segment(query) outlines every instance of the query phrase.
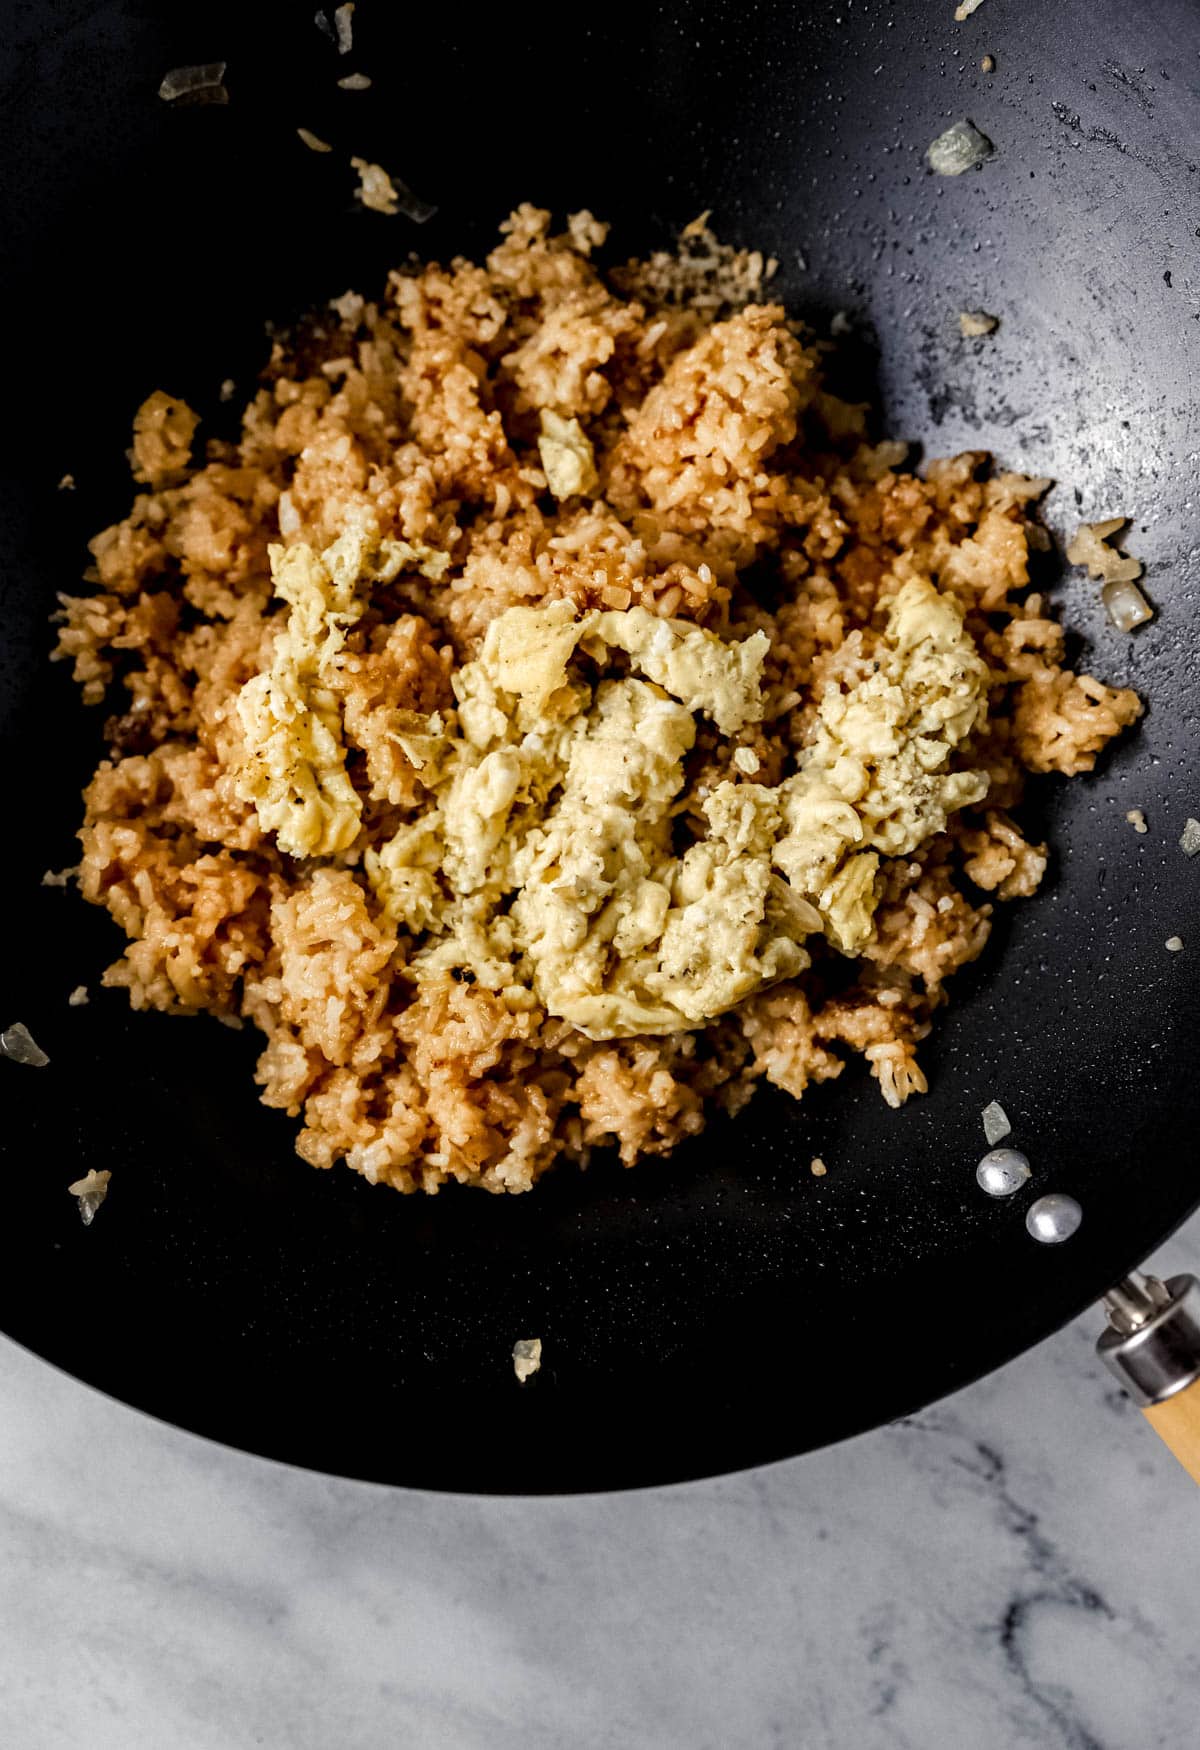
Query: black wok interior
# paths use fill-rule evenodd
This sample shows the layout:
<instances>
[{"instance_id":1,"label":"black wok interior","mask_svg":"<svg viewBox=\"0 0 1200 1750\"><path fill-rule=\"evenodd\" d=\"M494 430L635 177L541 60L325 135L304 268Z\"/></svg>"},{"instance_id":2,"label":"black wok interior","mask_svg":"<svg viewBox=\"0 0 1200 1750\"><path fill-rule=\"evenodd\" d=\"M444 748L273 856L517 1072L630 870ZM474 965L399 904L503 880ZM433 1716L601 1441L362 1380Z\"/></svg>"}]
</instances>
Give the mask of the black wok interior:
<instances>
[{"instance_id":1,"label":"black wok interior","mask_svg":"<svg viewBox=\"0 0 1200 1750\"><path fill-rule=\"evenodd\" d=\"M0 1328L82 1379L190 1429L286 1460L386 1482L473 1491L561 1491L676 1480L798 1453L907 1412L1017 1353L1067 1319L1152 1248L1197 1201L1199 872L1176 848L1185 817L1200 814L1197 720L1197 370L1200 365L1200 17L1192 3L991 0L958 25L951 0L502 8L484 14L360 0L347 61L313 28L313 4L56 3L8 7L2 41L8 385L0 557L4 954L0 1027L21 1018L53 1059L42 1071L1 1064ZM557 1171L528 1198L405 1198L295 1159L290 1121L256 1104L253 1040L209 1021L136 1014L98 979L120 946L111 920L39 877L74 860L79 790L100 751L100 721L47 658L54 591L76 586L90 534L127 509L129 420L154 387L184 396L222 431L221 379L248 384L266 356L263 325L351 287L368 291L404 255L480 251L519 199L611 218L615 257L663 242L705 207L721 235L777 254L779 295L823 332L840 309L851 323L840 370L883 398L887 429L937 454L986 446L1012 467L1055 476L1051 524L1125 512L1158 618L1131 640L1107 625L1094 585L1075 573L1053 585L1095 671L1144 694L1150 713L1090 779L1036 784L1029 804L1054 846L1053 877L1036 899L1010 907L922 1054L933 1091L894 1114L859 1068L796 1105L768 1093L665 1163ZM1035 1170L1028 1194L997 1204L976 1189L981 1107L999 1097ZM378 158L439 208L425 227L357 209L346 154ZM994 160L954 181L927 172L925 146L962 115L995 141ZM166 68L224 58L230 105L171 109L155 96ZM1051 1188L1078 1196L1085 1222L1066 1246L1039 1248L1023 1228L1029 1198ZM113 1170L109 1202L85 1230L65 1186L89 1166ZM518 1389L509 1358L514 1338L544 1338L542 1373ZM963 343L956 312L981 307L1003 318L991 342ZM348 95L333 82L352 67L372 74L372 90ZM339 148L317 158L295 138L301 124ZM1137 805L1152 829L1138 838L1123 817ZM94 992L85 1009L65 1005L79 982Z\"/></svg>"}]
</instances>

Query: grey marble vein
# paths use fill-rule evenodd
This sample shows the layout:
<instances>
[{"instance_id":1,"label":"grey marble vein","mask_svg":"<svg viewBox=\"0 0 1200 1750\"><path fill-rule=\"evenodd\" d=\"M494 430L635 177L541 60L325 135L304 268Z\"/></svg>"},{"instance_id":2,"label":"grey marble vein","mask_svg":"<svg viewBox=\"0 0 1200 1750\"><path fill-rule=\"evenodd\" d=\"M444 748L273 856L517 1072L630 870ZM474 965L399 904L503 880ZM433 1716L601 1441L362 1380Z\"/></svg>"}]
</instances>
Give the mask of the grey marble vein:
<instances>
[{"instance_id":1,"label":"grey marble vein","mask_svg":"<svg viewBox=\"0 0 1200 1750\"><path fill-rule=\"evenodd\" d=\"M891 1428L802 1461L672 1490L537 1502L435 1497L327 1479L239 1455L163 1427L76 1384L9 1344L0 1344L0 1746L14 1750L559 1750L736 1750L775 1746L816 1750L1121 1750L1138 1744L1195 1744L1200 1684L1199 1497L1092 1356L1096 1314L971 1389ZM1164 1250L1162 1269L1197 1267L1200 1217Z\"/></svg>"}]
</instances>

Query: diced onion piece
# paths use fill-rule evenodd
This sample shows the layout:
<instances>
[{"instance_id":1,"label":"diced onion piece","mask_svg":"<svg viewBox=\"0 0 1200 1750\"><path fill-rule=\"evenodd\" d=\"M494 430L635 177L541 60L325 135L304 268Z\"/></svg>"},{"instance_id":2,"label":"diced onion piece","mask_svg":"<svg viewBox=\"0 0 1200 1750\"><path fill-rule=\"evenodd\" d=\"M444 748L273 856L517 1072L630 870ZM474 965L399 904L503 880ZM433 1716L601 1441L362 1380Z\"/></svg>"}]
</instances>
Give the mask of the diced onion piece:
<instances>
[{"instance_id":1,"label":"diced onion piece","mask_svg":"<svg viewBox=\"0 0 1200 1750\"><path fill-rule=\"evenodd\" d=\"M1136 583L1128 579L1106 583L1101 592L1103 603L1115 627L1128 633L1153 618L1153 610Z\"/></svg>"},{"instance_id":2,"label":"diced onion piece","mask_svg":"<svg viewBox=\"0 0 1200 1750\"><path fill-rule=\"evenodd\" d=\"M23 1023L18 1022L0 1034L0 1052L14 1062L34 1067L43 1067L49 1064L50 1058L36 1043Z\"/></svg>"},{"instance_id":3,"label":"diced onion piece","mask_svg":"<svg viewBox=\"0 0 1200 1750\"><path fill-rule=\"evenodd\" d=\"M981 1115L985 1137L990 1147L994 1147L1011 1133L1011 1124L1002 1106L996 1101L992 1101L983 1110Z\"/></svg>"},{"instance_id":4,"label":"diced onion piece","mask_svg":"<svg viewBox=\"0 0 1200 1750\"><path fill-rule=\"evenodd\" d=\"M353 73L338 79L337 84L340 89L351 91L361 91L369 89L372 84L371 78L367 75L360 73Z\"/></svg>"},{"instance_id":5,"label":"diced onion piece","mask_svg":"<svg viewBox=\"0 0 1200 1750\"><path fill-rule=\"evenodd\" d=\"M964 338L975 338L987 336L994 332L999 327L999 318L986 311L960 311L959 318L960 332Z\"/></svg>"},{"instance_id":6,"label":"diced onion piece","mask_svg":"<svg viewBox=\"0 0 1200 1750\"><path fill-rule=\"evenodd\" d=\"M514 1371L519 1382L523 1384L540 1369L542 1353L542 1340L538 1338L517 1340L513 1345L512 1356Z\"/></svg>"},{"instance_id":7,"label":"diced onion piece","mask_svg":"<svg viewBox=\"0 0 1200 1750\"><path fill-rule=\"evenodd\" d=\"M1184 946L1183 939L1176 934L1167 939L1165 946L1167 950L1173 953L1177 953L1182 951Z\"/></svg>"},{"instance_id":8,"label":"diced onion piece","mask_svg":"<svg viewBox=\"0 0 1200 1750\"><path fill-rule=\"evenodd\" d=\"M412 191L403 181L393 177L392 182L400 212L417 224L424 224L435 215L438 209L436 205L425 200Z\"/></svg>"},{"instance_id":9,"label":"diced onion piece","mask_svg":"<svg viewBox=\"0 0 1200 1750\"><path fill-rule=\"evenodd\" d=\"M332 15L338 53L343 55L349 53L353 45L353 16L355 9L354 0L345 0L344 4L337 6Z\"/></svg>"},{"instance_id":10,"label":"diced onion piece","mask_svg":"<svg viewBox=\"0 0 1200 1750\"><path fill-rule=\"evenodd\" d=\"M304 127L297 127L296 131L298 136L308 149L317 153L328 153L332 151L331 145Z\"/></svg>"},{"instance_id":11,"label":"diced onion piece","mask_svg":"<svg viewBox=\"0 0 1200 1750\"><path fill-rule=\"evenodd\" d=\"M81 1219L85 1226L90 1226L97 1211L106 1198L111 1174L110 1170L99 1170L91 1169L84 1177L72 1183L68 1188L69 1193L77 1197Z\"/></svg>"},{"instance_id":12,"label":"diced onion piece","mask_svg":"<svg viewBox=\"0 0 1200 1750\"><path fill-rule=\"evenodd\" d=\"M936 175L955 176L979 166L994 154L994 146L970 121L965 119L956 122L930 144L925 158Z\"/></svg>"},{"instance_id":13,"label":"diced onion piece","mask_svg":"<svg viewBox=\"0 0 1200 1750\"><path fill-rule=\"evenodd\" d=\"M964 22L971 17L976 10L982 5L983 0L960 0L960 4L955 9L954 17L956 22Z\"/></svg>"},{"instance_id":14,"label":"diced onion piece","mask_svg":"<svg viewBox=\"0 0 1200 1750\"><path fill-rule=\"evenodd\" d=\"M1200 821L1190 817L1186 821L1179 843L1180 847L1184 854L1190 858L1200 854Z\"/></svg>"},{"instance_id":15,"label":"diced onion piece","mask_svg":"<svg viewBox=\"0 0 1200 1750\"><path fill-rule=\"evenodd\" d=\"M209 102L226 102L229 94L222 87L227 65L221 62L175 68L167 72L159 86L158 95L163 101L171 103L182 97L198 98L203 94Z\"/></svg>"},{"instance_id":16,"label":"diced onion piece","mask_svg":"<svg viewBox=\"0 0 1200 1750\"><path fill-rule=\"evenodd\" d=\"M1133 826L1135 831L1140 835L1148 833L1148 824L1144 811L1139 808L1134 808L1127 811L1125 817L1126 821Z\"/></svg>"}]
</instances>

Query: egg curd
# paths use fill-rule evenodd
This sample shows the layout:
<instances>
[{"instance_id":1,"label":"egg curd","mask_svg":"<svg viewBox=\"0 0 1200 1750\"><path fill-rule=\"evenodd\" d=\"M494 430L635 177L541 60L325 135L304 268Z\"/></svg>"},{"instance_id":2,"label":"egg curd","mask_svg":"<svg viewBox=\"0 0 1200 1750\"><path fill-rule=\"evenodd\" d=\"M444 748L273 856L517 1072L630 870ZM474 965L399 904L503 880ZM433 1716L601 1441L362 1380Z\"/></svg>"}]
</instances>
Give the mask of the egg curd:
<instances>
[{"instance_id":1,"label":"egg curd","mask_svg":"<svg viewBox=\"0 0 1200 1750\"><path fill-rule=\"evenodd\" d=\"M985 713L988 673L955 600L916 576L896 590L867 674L847 687L827 685L797 771L773 788L755 782L733 756L729 776L701 798L706 830L684 847L676 841L700 716L730 739L765 715L762 671L769 640L761 630L738 642L640 607L579 613L571 600L508 608L490 623L479 656L453 675L456 710L404 715L393 736L419 774L428 804L364 859L366 875L391 923L428 939L409 963L416 980L451 973L502 994L510 1008L536 1004L595 1040L702 1027L752 994L809 966L806 938L820 934L844 955L858 955L870 938L879 891L879 856L901 857L944 828L951 812L984 799L986 774L949 769L953 751ZM422 556L361 523L319 554L305 544L270 549L274 589L291 610L267 671L245 684L236 702L250 753L238 784L265 829L291 857L321 857L349 849L359 832L363 804L347 773L334 675L346 636L376 587Z\"/></svg>"}]
</instances>

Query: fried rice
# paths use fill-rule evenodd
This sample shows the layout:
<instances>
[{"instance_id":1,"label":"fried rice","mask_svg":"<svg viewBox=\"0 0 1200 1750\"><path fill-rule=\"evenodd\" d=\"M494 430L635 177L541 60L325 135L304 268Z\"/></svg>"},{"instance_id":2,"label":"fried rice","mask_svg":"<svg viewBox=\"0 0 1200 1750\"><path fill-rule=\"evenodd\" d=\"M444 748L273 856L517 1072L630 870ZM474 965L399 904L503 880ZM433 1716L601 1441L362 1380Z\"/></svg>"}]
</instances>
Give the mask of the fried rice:
<instances>
[{"instance_id":1,"label":"fried rice","mask_svg":"<svg viewBox=\"0 0 1200 1750\"><path fill-rule=\"evenodd\" d=\"M344 1161L371 1181L430 1193L451 1180L523 1192L556 1160L615 1145L625 1163L669 1152L716 1111L737 1112L764 1078L797 1098L860 1055L892 1107L927 1088L917 1055L954 972L985 948L994 904L1034 894L1048 859L1018 824L1026 772L1080 774L1141 711L1136 695L1065 667L1063 629L1030 579L1030 555L1049 544L1034 509L1048 483L994 470L981 452L905 469L905 445L870 441L867 411L822 387L823 349L767 295L771 262L723 246L698 222L673 252L605 271L593 261L607 228L583 212L555 236L548 213L522 206L485 263L422 264L394 272L377 302L349 293L279 339L234 441L210 440L195 459L196 413L161 392L137 411L131 457L139 490L128 515L92 541L91 593L62 598L58 644L89 704L107 706L107 751L86 791L79 887L112 914L128 944L103 978L135 1006L249 1022L266 1037L256 1074L263 1101L300 1121L297 1152L315 1167ZM643 608L738 639L765 630L768 709L737 769L778 785L812 737L821 695L877 637L900 570L954 597L990 670L987 714L955 759L988 775L988 794L908 855L883 861L873 936L854 959L821 945L803 974L759 992L703 1027L652 1037L593 1039L545 1011L462 977L413 978L418 936L388 919L364 874L364 857L422 807L422 776L395 736L398 714L453 710L452 678L505 609L565 598L582 610ZM285 618L271 588L271 543L328 545L365 509L386 536L440 562L403 568L348 634L335 698L362 823L348 849L299 860L280 850L238 782L250 754L235 699L267 666ZM560 503L549 493L538 437L545 415L579 423L594 458L595 486ZM691 796L729 771L715 736L702 728L687 768Z\"/></svg>"}]
</instances>

